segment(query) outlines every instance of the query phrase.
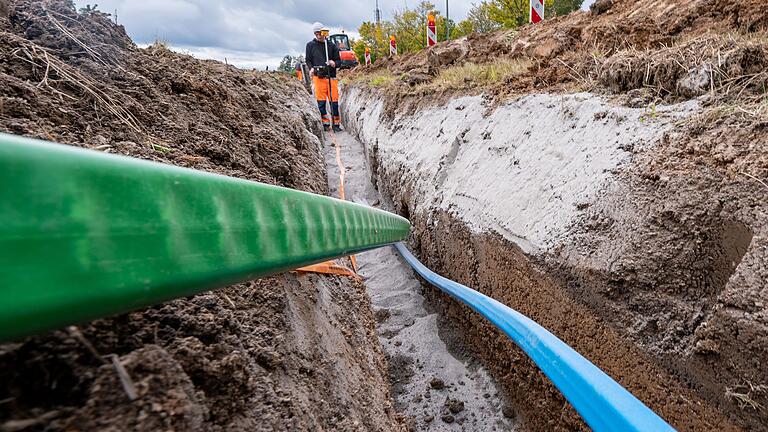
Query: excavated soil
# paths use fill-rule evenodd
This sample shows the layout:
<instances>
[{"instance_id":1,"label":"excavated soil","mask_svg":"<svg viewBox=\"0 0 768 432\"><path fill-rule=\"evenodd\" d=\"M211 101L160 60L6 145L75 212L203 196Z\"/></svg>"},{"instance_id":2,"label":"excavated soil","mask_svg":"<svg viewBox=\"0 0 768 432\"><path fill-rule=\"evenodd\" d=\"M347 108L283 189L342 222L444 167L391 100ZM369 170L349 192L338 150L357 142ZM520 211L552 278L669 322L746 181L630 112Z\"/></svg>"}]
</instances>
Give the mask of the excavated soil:
<instances>
[{"instance_id":1,"label":"excavated soil","mask_svg":"<svg viewBox=\"0 0 768 432\"><path fill-rule=\"evenodd\" d=\"M530 92L563 92L586 91L627 95L625 103L632 105L649 105L662 102L668 103L705 95L717 101L741 100L762 94L768 86L768 3L762 0L695 0L682 2L671 0L614 0L599 2L602 6L590 12L576 12L531 26L480 35L476 34L414 53L381 60L369 68L358 67L346 78L348 82L368 87L381 93L387 100L387 119L404 112L412 113L426 106L439 106L457 95L485 94L499 102ZM469 69L464 80L445 84L440 72L468 64L482 65L516 62L524 69L509 75L499 72L496 79L477 76ZM381 82L371 78L383 75L394 75L394 80Z\"/></svg>"},{"instance_id":2,"label":"excavated soil","mask_svg":"<svg viewBox=\"0 0 768 432\"><path fill-rule=\"evenodd\" d=\"M284 274L174 301L127 314L0 345L0 431L43 430L399 430L401 423L390 402L386 363L375 333L375 323L363 285L348 279L328 276ZM173 53L160 45L139 50L120 28L99 12L81 16L65 1L0 1L0 131L183 166L320 193L327 191L319 125L314 104L296 80L278 75L244 72L223 64ZM130 401L123 382L133 382L138 398Z\"/></svg>"},{"instance_id":3,"label":"excavated soil","mask_svg":"<svg viewBox=\"0 0 768 432\"><path fill-rule=\"evenodd\" d=\"M550 262L563 270L564 283L573 294L601 313L605 319L624 331L660 363L741 426L755 430L762 430L768 420L768 373L764 364L768 356L768 293L765 288L768 277L768 186L763 179L768 178L768 153L762 144L768 141L767 123L749 115L731 114L716 120L704 134L693 124L674 134L665 136L654 150L640 154L631 168L623 170L598 203L585 211L582 221L574 227L572 240Z\"/></svg>"},{"instance_id":4,"label":"excavated soil","mask_svg":"<svg viewBox=\"0 0 768 432\"><path fill-rule=\"evenodd\" d=\"M768 419L768 292L765 287L768 279L768 150L768 107L765 102L768 85L768 3L761 1L695 0L691 2L607 0L591 13L577 13L511 32L498 32L452 42L353 72L346 92L371 101L383 101L383 109L370 102L357 112L360 116L380 119L374 128L368 120L348 119L348 129L359 132L372 157L374 181L397 211L410 217L416 228L411 243L425 263L440 273L479 290L532 317L598 365L676 427L683 430L765 430ZM546 237L553 242L538 248L504 230L510 220L466 220L466 210L443 205L451 199L486 199L494 193L461 182L482 183L455 172L455 160L472 169L485 166L497 176L501 173L485 157L509 166L508 173L497 178L511 192L528 178L521 174L516 147L529 148L532 124L506 124L496 110L517 106L535 111L526 94L561 97L560 114L555 103L538 113L557 125L572 122L571 140L561 152L544 145L539 159L558 165L581 140L602 140L607 147L629 138L625 135L581 137L576 125L629 120L617 114L629 107L645 111L636 126L650 131L666 103L696 103L695 114L676 120L663 135L618 148L628 156L622 163L607 170L597 193L575 206L578 215L562 235ZM430 298L501 384L532 430L581 429L586 427L548 381L516 347L469 309L429 288ZM475 85L469 77L461 87L435 87L443 70L472 63L482 64L502 59L527 59L529 68L502 83ZM600 94L609 105L605 113L587 114L564 109L576 90ZM544 180L531 186L531 198L520 206L532 208L570 188ZM462 96L483 94L482 114L466 113ZM410 165L396 156L418 152L419 146L438 153ZM450 190L423 193L430 180L440 186L446 173L453 176ZM513 132L501 147L496 138L505 126L522 129L525 137ZM440 110L451 110L454 121L442 125ZM443 156L434 179L430 160ZM390 81L369 79L389 73L398 78ZM488 118L497 128L480 131ZM467 148L484 150L474 155L465 154ZM602 156L595 153L585 160L599 161Z\"/></svg>"},{"instance_id":5,"label":"excavated soil","mask_svg":"<svg viewBox=\"0 0 768 432\"><path fill-rule=\"evenodd\" d=\"M413 185L404 181L403 168L378 159L370 164L376 167L377 184L400 213L409 215L415 227L412 244L426 264L441 274L479 290L533 318L598 365L680 430L763 430L766 417L765 359L768 352L766 309L766 204L768 189L758 179L737 173L756 172L761 179L768 174L765 150L758 147L768 137L743 124L743 133L757 139L743 142L732 130L729 138L679 134L638 155L636 164L624 166L593 206L587 208L558 248L539 256L523 253L517 244L485 230L472 229L448 210L415 211L413 203L419 201ZM455 327L473 353L493 372L525 419L529 430L580 429L585 427L554 387L511 341L471 310L430 287L427 296L445 316L444 323ZM695 145L699 148L740 146L743 156L738 168L685 150Z\"/></svg>"},{"instance_id":6,"label":"excavated soil","mask_svg":"<svg viewBox=\"0 0 768 432\"><path fill-rule=\"evenodd\" d=\"M558 280L548 275L549 270L534 263L515 245L497 235L472 233L464 224L446 213L431 214L432 224L419 223L420 230L415 233L415 249L430 268L465 285L473 287L530 317L548 329L613 377L671 424L681 430L739 430L726 417L704 404L699 396L675 380L672 375L605 322L599 311L593 310L563 290ZM438 290L427 288L428 298L444 315L444 322L460 332L468 342L466 346L487 365L509 393L513 405L523 413L525 430L589 430L577 414L535 364L502 333L486 322L483 318Z\"/></svg>"}]
</instances>

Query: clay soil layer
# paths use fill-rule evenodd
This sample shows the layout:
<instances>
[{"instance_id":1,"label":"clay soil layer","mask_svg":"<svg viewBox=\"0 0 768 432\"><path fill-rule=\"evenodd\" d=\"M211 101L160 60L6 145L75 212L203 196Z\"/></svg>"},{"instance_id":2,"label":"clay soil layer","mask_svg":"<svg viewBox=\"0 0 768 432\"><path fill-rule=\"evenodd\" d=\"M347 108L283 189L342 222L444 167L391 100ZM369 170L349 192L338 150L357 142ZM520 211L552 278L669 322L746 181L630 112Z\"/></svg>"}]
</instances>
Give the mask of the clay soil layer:
<instances>
[{"instance_id":1,"label":"clay soil layer","mask_svg":"<svg viewBox=\"0 0 768 432\"><path fill-rule=\"evenodd\" d=\"M423 261L437 272L481 291L532 317L615 378L674 426L683 430L765 430L768 423L768 206L768 171L766 90L768 83L768 3L763 1L695 0L689 2L612 0L599 2L600 7L518 29L473 36L389 60L348 75L343 110L348 113L347 126L367 147L377 186L398 212L409 216L416 227L410 243ZM553 386L517 348L474 313L434 290L430 298L490 369L533 430L568 430L586 427ZM486 65L506 66L510 72L495 81L484 76ZM587 141L608 152L569 154ZM684 107L685 114L670 121L663 110ZM611 136L599 134L611 121L621 126ZM596 97L605 102L600 112L589 112ZM449 71L472 73L457 83ZM517 214L496 203L519 203ZM607 153L617 157L615 164L601 165ZM556 216L536 209L566 208ZM559 100L536 108L531 100ZM585 102L574 110L568 105L578 97ZM528 186L528 198L512 202ZM592 180L582 183L584 172L593 172ZM643 110L634 120L627 110ZM547 127L532 127L546 117ZM584 165L567 165L574 160L586 160Z\"/></svg>"},{"instance_id":2,"label":"clay soil layer","mask_svg":"<svg viewBox=\"0 0 768 432\"><path fill-rule=\"evenodd\" d=\"M765 190L748 178L730 177L703 161L697 166L680 147L715 145L711 141L685 134L677 140L663 139L659 146L636 157L635 165L620 168L598 200L582 210L562 243L545 253L525 253L517 243L487 228L470 227L457 210L442 210L421 194L413 180L424 176L392 160L391 142L366 142L380 190L400 214L408 215L415 227L411 244L426 265L441 274L480 291L531 317L603 369L679 430L764 430L766 400L764 363L768 346L766 320ZM518 348L471 310L432 288L425 288L434 305L445 315L444 324L455 327L502 385L531 430L572 430L586 427L559 393Z\"/></svg>"},{"instance_id":3,"label":"clay soil layer","mask_svg":"<svg viewBox=\"0 0 768 432\"><path fill-rule=\"evenodd\" d=\"M398 430L400 424L390 403L386 363L375 333L375 324L363 285L348 279L328 276L284 274L174 301L135 312L0 345L0 431L41 430L195 430ZM65 1L4 1L0 1L0 131L182 166L319 193L327 192L316 106L296 80L274 74L250 73L214 61L202 61L172 52L160 45L140 49L101 12L78 13ZM116 365L120 364L137 390L138 399L129 401Z\"/></svg>"}]
</instances>

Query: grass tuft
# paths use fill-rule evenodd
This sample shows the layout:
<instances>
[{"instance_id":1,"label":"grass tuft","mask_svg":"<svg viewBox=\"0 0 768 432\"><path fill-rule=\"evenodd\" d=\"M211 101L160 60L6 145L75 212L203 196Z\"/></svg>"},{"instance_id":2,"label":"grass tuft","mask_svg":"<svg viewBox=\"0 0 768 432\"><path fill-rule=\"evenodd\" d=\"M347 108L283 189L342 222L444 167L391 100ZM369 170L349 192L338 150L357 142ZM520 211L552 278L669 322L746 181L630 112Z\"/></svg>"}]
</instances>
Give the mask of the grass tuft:
<instances>
[{"instance_id":1,"label":"grass tuft","mask_svg":"<svg viewBox=\"0 0 768 432\"><path fill-rule=\"evenodd\" d=\"M744 384L726 388L726 397L735 401L741 410L750 409L756 411L764 410L764 406L755 400L757 397L764 396L768 393L768 386L764 385L755 385L748 381Z\"/></svg>"},{"instance_id":2,"label":"grass tuft","mask_svg":"<svg viewBox=\"0 0 768 432\"><path fill-rule=\"evenodd\" d=\"M467 63L460 65L450 67L440 72L438 76L430 82L422 84L422 88L426 88L434 90L440 90L457 89L469 87L482 87L502 83L511 78L526 73L533 63L528 59L512 59L504 58L488 63L477 64L473 63Z\"/></svg>"}]
</instances>

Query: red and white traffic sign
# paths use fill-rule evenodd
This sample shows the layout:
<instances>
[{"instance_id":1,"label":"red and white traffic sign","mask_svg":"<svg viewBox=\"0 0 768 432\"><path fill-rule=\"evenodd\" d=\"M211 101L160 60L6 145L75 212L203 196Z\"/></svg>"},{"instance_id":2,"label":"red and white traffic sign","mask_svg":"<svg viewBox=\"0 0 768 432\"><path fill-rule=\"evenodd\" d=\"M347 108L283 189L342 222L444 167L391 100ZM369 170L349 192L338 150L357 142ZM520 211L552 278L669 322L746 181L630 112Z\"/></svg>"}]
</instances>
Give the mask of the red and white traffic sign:
<instances>
[{"instance_id":1,"label":"red and white traffic sign","mask_svg":"<svg viewBox=\"0 0 768 432\"><path fill-rule=\"evenodd\" d=\"M370 66L371 64L371 59L370 48L366 46L365 48L365 52L364 56L365 58L365 62L366 66Z\"/></svg>"},{"instance_id":2,"label":"red and white traffic sign","mask_svg":"<svg viewBox=\"0 0 768 432\"><path fill-rule=\"evenodd\" d=\"M390 35L390 55L395 56L397 53L397 47L396 40L394 35Z\"/></svg>"},{"instance_id":3,"label":"red and white traffic sign","mask_svg":"<svg viewBox=\"0 0 768 432\"><path fill-rule=\"evenodd\" d=\"M427 18L427 28L426 32L427 36L427 46L429 47L435 45L437 41L435 15L429 14Z\"/></svg>"},{"instance_id":4,"label":"red and white traffic sign","mask_svg":"<svg viewBox=\"0 0 768 432\"><path fill-rule=\"evenodd\" d=\"M530 0L530 23L537 23L543 20L544 16L544 0Z\"/></svg>"}]
</instances>

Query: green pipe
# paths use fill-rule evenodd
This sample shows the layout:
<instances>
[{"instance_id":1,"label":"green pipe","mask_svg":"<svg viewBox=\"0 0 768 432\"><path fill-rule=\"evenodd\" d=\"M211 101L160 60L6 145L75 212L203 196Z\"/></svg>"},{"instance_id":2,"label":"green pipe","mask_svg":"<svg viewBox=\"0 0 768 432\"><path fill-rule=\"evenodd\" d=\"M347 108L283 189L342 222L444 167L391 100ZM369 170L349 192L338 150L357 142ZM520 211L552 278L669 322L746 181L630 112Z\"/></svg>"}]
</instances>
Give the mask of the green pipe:
<instances>
[{"instance_id":1,"label":"green pipe","mask_svg":"<svg viewBox=\"0 0 768 432\"><path fill-rule=\"evenodd\" d=\"M210 289L273 274L399 241L406 237L411 227L407 220L387 212L323 196L177 167L8 135L0 133L0 342L72 324L128 311Z\"/></svg>"}]
</instances>

